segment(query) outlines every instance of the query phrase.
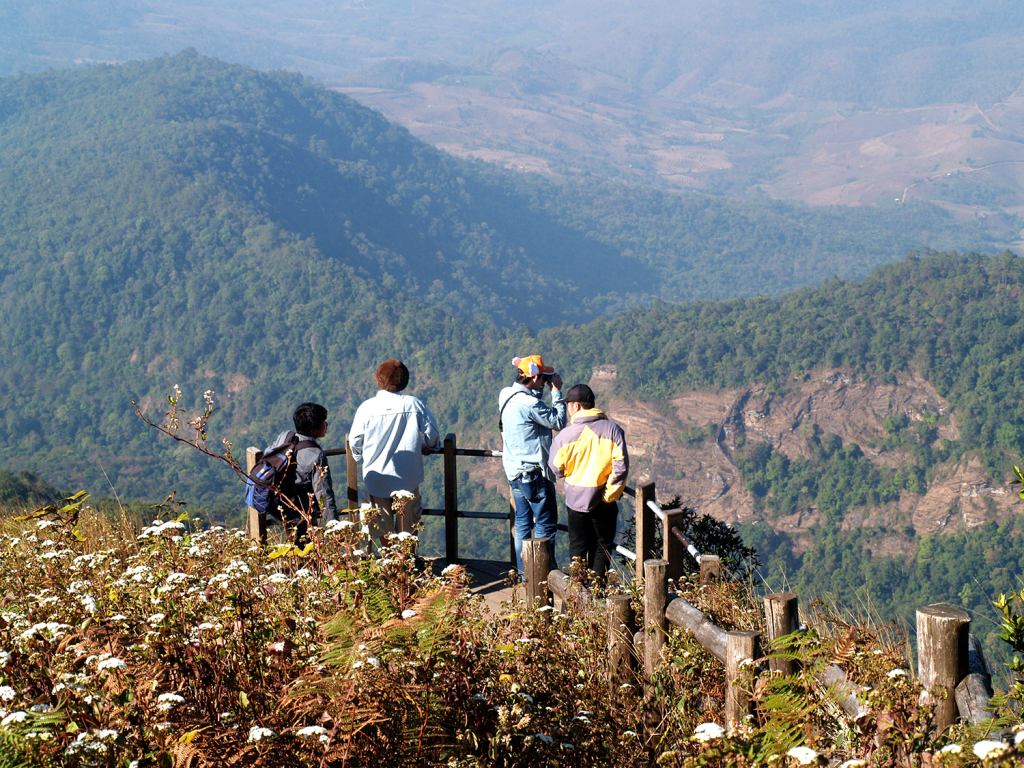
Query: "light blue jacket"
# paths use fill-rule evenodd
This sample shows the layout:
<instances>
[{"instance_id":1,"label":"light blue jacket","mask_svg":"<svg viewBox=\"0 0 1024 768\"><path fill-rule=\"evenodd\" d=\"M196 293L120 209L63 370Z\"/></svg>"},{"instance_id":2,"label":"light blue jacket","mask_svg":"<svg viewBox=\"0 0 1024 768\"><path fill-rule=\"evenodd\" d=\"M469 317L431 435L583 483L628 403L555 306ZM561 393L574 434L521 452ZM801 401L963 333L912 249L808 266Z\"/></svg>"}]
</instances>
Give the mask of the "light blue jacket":
<instances>
[{"instance_id":1,"label":"light blue jacket","mask_svg":"<svg viewBox=\"0 0 1024 768\"><path fill-rule=\"evenodd\" d=\"M425 404L416 397L381 390L373 397L363 402L357 409L349 436L349 442L353 458L362 465L365 488L371 496L386 498L396 491L402 490L411 492L422 483L424 477L422 447L435 448L439 445L439 429L435 418Z\"/></svg>"},{"instance_id":2,"label":"light blue jacket","mask_svg":"<svg viewBox=\"0 0 1024 768\"><path fill-rule=\"evenodd\" d=\"M503 468L509 481L533 470L540 469L546 478L554 480L548 464L553 430L561 430L567 425L567 413L563 393L559 390L552 390L552 403L550 407L542 401L542 392L535 391L517 383L500 391L498 399L498 406L503 427Z\"/></svg>"}]
</instances>

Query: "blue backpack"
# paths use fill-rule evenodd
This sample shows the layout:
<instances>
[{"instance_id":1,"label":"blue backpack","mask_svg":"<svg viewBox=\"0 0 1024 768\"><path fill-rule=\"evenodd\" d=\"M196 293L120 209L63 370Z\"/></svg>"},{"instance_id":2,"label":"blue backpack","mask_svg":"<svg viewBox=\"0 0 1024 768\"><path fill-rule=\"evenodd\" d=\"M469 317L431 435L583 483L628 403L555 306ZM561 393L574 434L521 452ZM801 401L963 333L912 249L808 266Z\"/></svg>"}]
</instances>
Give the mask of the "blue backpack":
<instances>
[{"instance_id":1,"label":"blue backpack","mask_svg":"<svg viewBox=\"0 0 1024 768\"><path fill-rule=\"evenodd\" d=\"M292 499L296 498L295 478L296 472L295 454L302 449L319 445L313 440L299 440L295 432L288 432L283 443L270 449L256 464L246 480L245 503L257 511L260 516L278 522L282 521L278 495L283 494ZM285 506L284 518L295 519L299 516L291 509Z\"/></svg>"}]
</instances>

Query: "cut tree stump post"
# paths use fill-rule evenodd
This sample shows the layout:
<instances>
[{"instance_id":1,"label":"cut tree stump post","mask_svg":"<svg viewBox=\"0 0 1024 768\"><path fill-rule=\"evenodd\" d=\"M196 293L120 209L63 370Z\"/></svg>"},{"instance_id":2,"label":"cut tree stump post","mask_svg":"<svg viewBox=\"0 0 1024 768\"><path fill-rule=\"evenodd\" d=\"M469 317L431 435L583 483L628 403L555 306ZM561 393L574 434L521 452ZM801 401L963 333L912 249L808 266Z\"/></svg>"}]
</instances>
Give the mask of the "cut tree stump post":
<instances>
[{"instance_id":1,"label":"cut tree stump post","mask_svg":"<svg viewBox=\"0 0 1024 768\"><path fill-rule=\"evenodd\" d=\"M648 681L661 663L661 651L665 643L668 622L665 613L667 601L667 586L666 582L667 562L662 559L650 559L643 562L644 574L644 671Z\"/></svg>"},{"instance_id":2,"label":"cut tree stump post","mask_svg":"<svg viewBox=\"0 0 1024 768\"><path fill-rule=\"evenodd\" d=\"M745 717L753 713L753 707L750 697L750 689L755 670L754 660L761 656L759 634L754 631L738 630L727 632L725 675L726 688L725 697L725 711L726 729L729 734L734 734L742 724Z\"/></svg>"},{"instance_id":3,"label":"cut tree stump post","mask_svg":"<svg viewBox=\"0 0 1024 768\"><path fill-rule=\"evenodd\" d=\"M456 563L459 558L458 516L458 501L456 463L456 437L454 433L449 433L444 440L443 447L444 469L444 504L446 559L448 563Z\"/></svg>"},{"instance_id":4,"label":"cut tree stump post","mask_svg":"<svg viewBox=\"0 0 1024 768\"><path fill-rule=\"evenodd\" d=\"M609 684L612 695L616 693L623 684L634 685L636 681L635 672L635 660L633 642L635 615L629 594L609 597L607 601L607 640Z\"/></svg>"},{"instance_id":5,"label":"cut tree stump post","mask_svg":"<svg viewBox=\"0 0 1024 768\"><path fill-rule=\"evenodd\" d=\"M347 483L347 506L350 511L359 510L358 478L359 470L358 464L353 456L348 436L346 434L345 443L346 471ZM350 515L352 521L361 525L361 521Z\"/></svg>"},{"instance_id":6,"label":"cut tree stump post","mask_svg":"<svg viewBox=\"0 0 1024 768\"><path fill-rule=\"evenodd\" d=\"M248 507L248 534L250 539L258 541L262 544L266 543L267 532L266 527L266 518L262 516L252 507ZM246 474L250 475L256 464L260 461L264 453L257 448L249 446L246 452Z\"/></svg>"},{"instance_id":7,"label":"cut tree stump post","mask_svg":"<svg viewBox=\"0 0 1024 768\"><path fill-rule=\"evenodd\" d=\"M666 511L663 522L663 559L668 562L667 579L677 582L684 574L684 561L687 555L685 546L680 539L673 534L673 527L682 530L682 520L685 509Z\"/></svg>"},{"instance_id":8,"label":"cut tree stump post","mask_svg":"<svg viewBox=\"0 0 1024 768\"><path fill-rule=\"evenodd\" d=\"M552 561L549 544L550 539L546 537L540 538L528 538L523 541L522 557L526 584L526 597L529 607L537 606L538 601L541 606L551 606L553 602L553 596L548 586L548 576L551 570Z\"/></svg>"},{"instance_id":9,"label":"cut tree stump post","mask_svg":"<svg viewBox=\"0 0 1024 768\"><path fill-rule=\"evenodd\" d=\"M798 607L798 597L790 593L775 593L765 596L764 601L767 629L767 640L769 647L779 638L797 632L799 628ZM793 675L799 670L796 660L770 657L769 662L770 670L779 672L784 675Z\"/></svg>"},{"instance_id":10,"label":"cut tree stump post","mask_svg":"<svg viewBox=\"0 0 1024 768\"><path fill-rule=\"evenodd\" d=\"M713 555L701 555L700 562L700 583L704 584L721 579L721 565L719 556Z\"/></svg>"},{"instance_id":11,"label":"cut tree stump post","mask_svg":"<svg viewBox=\"0 0 1024 768\"><path fill-rule=\"evenodd\" d=\"M918 679L924 690L921 696L922 703L931 703L935 705L935 727L940 734L955 722L957 715L955 692L957 686L968 673L968 664L970 616L965 611L946 605L932 605L917 610L916 617L918 661Z\"/></svg>"},{"instance_id":12,"label":"cut tree stump post","mask_svg":"<svg viewBox=\"0 0 1024 768\"><path fill-rule=\"evenodd\" d=\"M652 482L645 485L637 487L635 493L636 552L635 579L638 584L644 577L644 562L653 555L655 536L655 515L646 502L655 500L655 484Z\"/></svg>"}]
</instances>

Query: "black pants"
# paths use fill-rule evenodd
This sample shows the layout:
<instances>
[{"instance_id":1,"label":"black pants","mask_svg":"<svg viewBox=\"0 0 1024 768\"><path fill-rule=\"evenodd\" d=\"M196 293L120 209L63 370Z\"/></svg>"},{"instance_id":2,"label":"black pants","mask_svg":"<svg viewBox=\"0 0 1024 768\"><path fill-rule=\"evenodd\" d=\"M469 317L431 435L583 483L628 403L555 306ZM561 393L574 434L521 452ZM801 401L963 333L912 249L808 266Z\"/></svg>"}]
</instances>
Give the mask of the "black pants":
<instances>
[{"instance_id":1,"label":"black pants","mask_svg":"<svg viewBox=\"0 0 1024 768\"><path fill-rule=\"evenodd\" d=\"M610 565L617 525L618 507L616 502L600 502L594 510L588 513L581 513L568 508L568 534L570 557L583 559L589 568L597 574L598 579L603 580Z\"/></svg>"}]
</instances>

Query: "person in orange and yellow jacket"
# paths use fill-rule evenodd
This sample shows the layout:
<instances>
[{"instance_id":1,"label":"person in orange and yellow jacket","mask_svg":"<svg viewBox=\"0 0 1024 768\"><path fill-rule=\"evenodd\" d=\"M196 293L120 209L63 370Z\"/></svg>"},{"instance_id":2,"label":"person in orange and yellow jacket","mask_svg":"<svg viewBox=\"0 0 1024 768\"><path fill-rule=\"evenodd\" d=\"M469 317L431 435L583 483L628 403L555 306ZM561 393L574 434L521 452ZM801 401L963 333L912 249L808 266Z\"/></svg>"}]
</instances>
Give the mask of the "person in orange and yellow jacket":
<instances>
[{"instance_id":1,"label":"person in orange and yellow jacket","mask_svg":"<svg viewBox=\"0 0 1024 768\"><path fill-rule=\"evenodd\" d=\"M627 447L623 430L595 406L594 392L586 384L577 384L569 388L565 398L570 424L553 439L548 465L555 475L563 478L568 516L568 532L570 557L584 559L589 569L595 572L602 582L610 565L617 530L618 500L622 495L629 466Z\"/></svg>"}]
</instances>

